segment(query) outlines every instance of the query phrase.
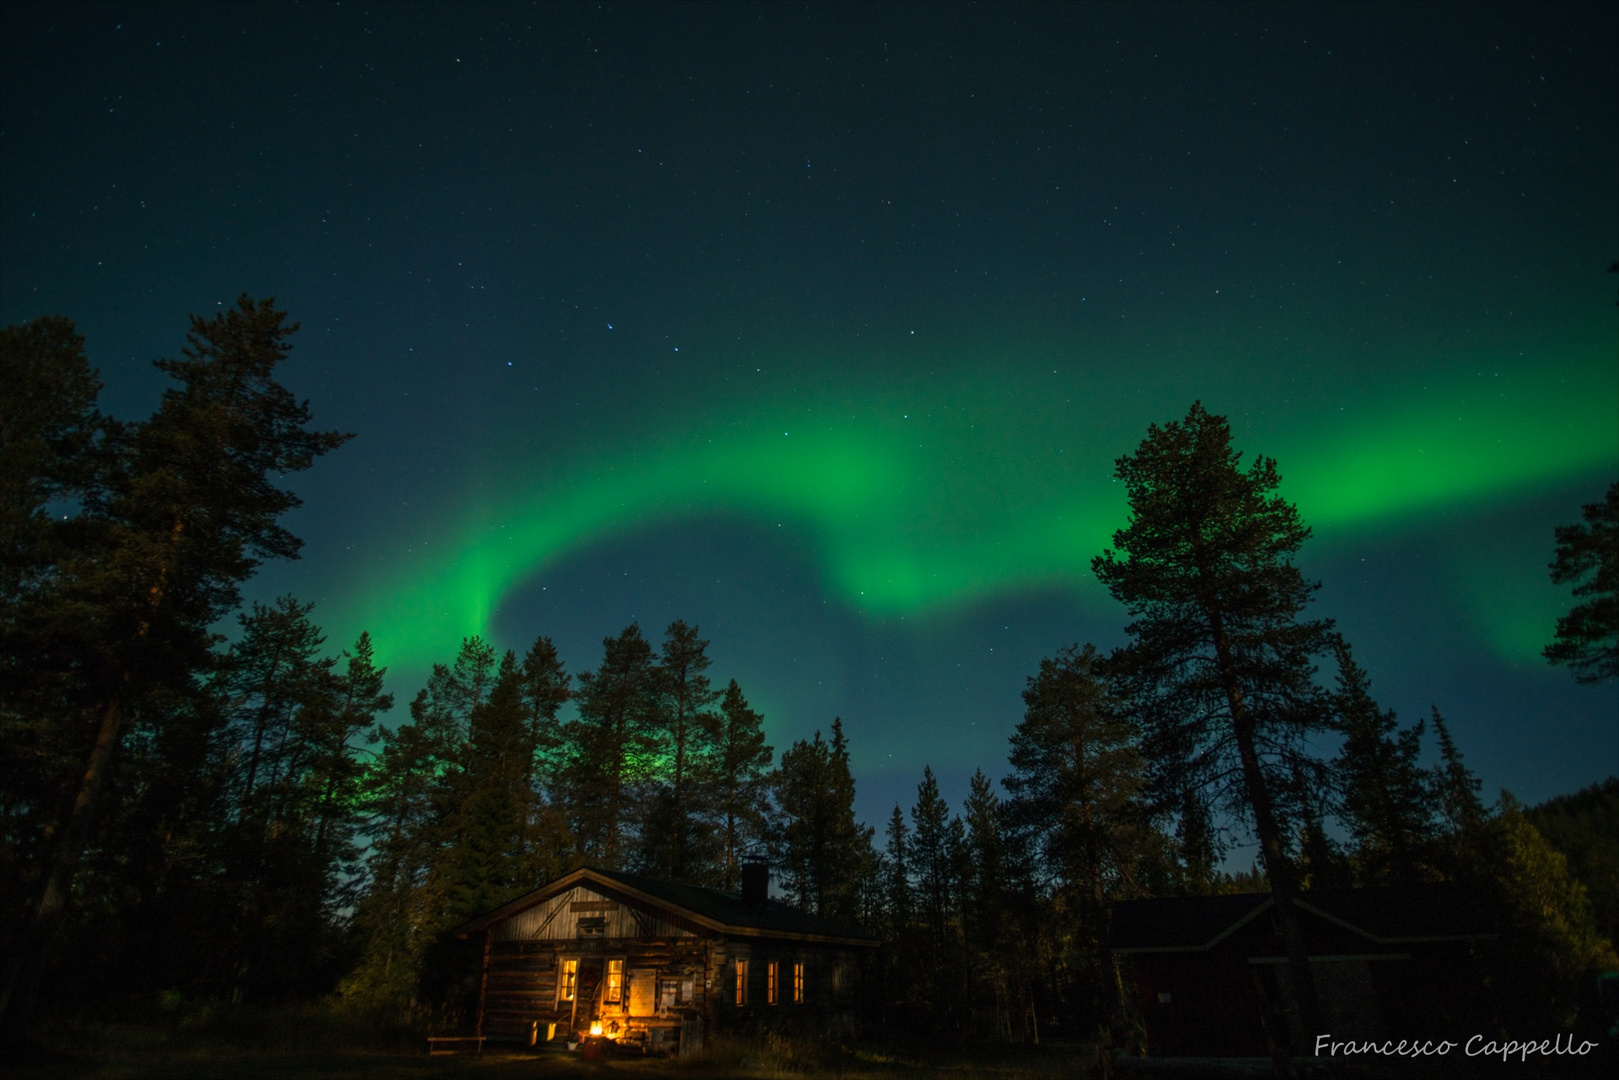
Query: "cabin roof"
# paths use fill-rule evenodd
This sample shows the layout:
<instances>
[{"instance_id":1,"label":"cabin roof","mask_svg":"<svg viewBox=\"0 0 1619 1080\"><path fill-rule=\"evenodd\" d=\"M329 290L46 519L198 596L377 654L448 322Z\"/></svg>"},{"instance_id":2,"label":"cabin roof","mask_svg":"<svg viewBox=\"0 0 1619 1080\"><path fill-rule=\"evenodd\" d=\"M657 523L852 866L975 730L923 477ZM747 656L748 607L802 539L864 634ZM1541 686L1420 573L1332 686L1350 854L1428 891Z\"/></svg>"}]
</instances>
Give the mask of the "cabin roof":
<instances>
[{"instance_id":1,"label":"cabin roof","mask_svg":"<svg viewBox=\"0 0 1619 1080\"><path fill-rule=\"evenodd\" d=\"M452 930L456 936L466 936L516 915L575 885L588 884L602 893L669 910L695 924L725 935L749 937L768 937L874 947L880 940L856 926L810 914L774 900L750 904L737 894L707 887L677 883L596 867L584 867L560 877Z\"/></svg>"},{"instance_id":2,"label":"cabin roof","mask_svg":"<svg viewBox=\"0 0 1619 1080\"><path fill-rule=\"evenodd\" d=\"M1366 938L1369 943L1384 945L1476 940L1495 936L1484 913L1468 894L1453 885L1415 884L1344 890L1328 890L1299 894L1297 904L1302 911ZM1156 952L1190 952L1211 950L1274 905L1270 893L1123 901L1113 908L1112 933L1113 951L1122 954Z\"/></svg>"}]
</instances>

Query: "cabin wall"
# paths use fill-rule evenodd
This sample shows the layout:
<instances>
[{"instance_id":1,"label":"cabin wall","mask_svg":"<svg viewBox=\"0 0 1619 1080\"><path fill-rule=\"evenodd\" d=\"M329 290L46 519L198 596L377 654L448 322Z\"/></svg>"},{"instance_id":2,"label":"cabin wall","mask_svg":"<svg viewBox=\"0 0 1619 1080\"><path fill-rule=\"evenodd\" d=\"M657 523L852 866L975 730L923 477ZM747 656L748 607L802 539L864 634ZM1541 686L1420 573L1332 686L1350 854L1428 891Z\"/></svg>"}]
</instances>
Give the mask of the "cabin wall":
<instances>
[{"instance_id":1,"label":"cabin wall","mask_svg":"<svg viewBox=\"0 0 1619 1080\"><path fill-rule=\"evenodd\" d=\"M694 937L663 939L491 941L483 1006L483 1035L494 1040L527 1042L536 1032L542 1041L553 1024L557 1035L588 1031L592 1020L619 1024L621 1029L678 1028L684 1012L708 1013L708 944ZM623 978L617 1002L606 1001L608 961L621 961ZM578 962L574 999L568 1000L559 993L565 960Z\"/></svg>"},{"instance_id":2,"label":"cabin wall","mask_svg":"<svg viewBox=\"0 0 1619 1080\"><path fill-rule=\"evenodd\" d=\"M493 1040L527 1042L532 1038L588 1031L593 1019L639 1037L657 1029L654 1045L695 1014L711 1029L789 1026L802 1022L856 1026L864 1011L864 960L859 950L843 946L766 939L687 936L668 938L573 939L545 938L518 940L491 927L481 1015L483 1035ZM609 961L620 961L624 978L618 1002L606 1001ZM577 961L574 1000L560 995L565 961ZM747 962L744 1003L736 1003L737 961ZM793 965L803 964L803 1001L793 1001ZM769 1001L769 966L778 964L776 1001Z\"/></svg>"},{"instance_id":3,"label":"cabin wall","mask_svg":"<svg viewBox=\"0 0 1619 1080\"><path fill-rule=\"evenodd\" d=\"M710 945L710 980L713 987L713 1021L724 1027L789 1025L798 1020L812 1020L822 1025L830 1018L842 1017L842 1023L857 1024L864 1011L865 951L846 946L764 938L718 939ZM746 988L742 1004L737 1003L737 962L746 961ZM803 965L803 1000L793 1000L794 966ZM777 982L774 1002L770 993L770 966L777 964Z\"/></svg>"}]
</instances>

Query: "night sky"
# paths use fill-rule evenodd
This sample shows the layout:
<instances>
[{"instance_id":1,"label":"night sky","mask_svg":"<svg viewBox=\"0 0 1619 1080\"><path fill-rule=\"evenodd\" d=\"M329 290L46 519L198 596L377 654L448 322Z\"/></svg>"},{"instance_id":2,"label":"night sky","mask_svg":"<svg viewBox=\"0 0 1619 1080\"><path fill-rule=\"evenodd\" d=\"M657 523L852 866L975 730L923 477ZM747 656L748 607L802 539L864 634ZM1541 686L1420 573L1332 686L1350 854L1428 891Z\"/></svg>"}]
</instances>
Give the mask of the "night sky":
<instances>
[{"instance_id":1,"label":"night sky","mask_svg":"<svg viewBox=\"0 0 1619 1080\"><path fill-rule=\"evenodd\" d=\"M1196 400L1229 417L1240 449L1273 456L1314 535L1302 562L1387 704L1411 721L1439 705L1486 786L1535 802L1619 771L1619 687L1585 688L1538 656L1568 598L1546 579L1553 534L1619 474L1619 213L1619 6L970 6L382 5L342 4L0 6L0 319L75 318L107 385L102 405L127 420L149 414L163 383L149 361L179 353L188 313L211 313L241 292L274 297L303 325L282 381L310 400L318 423L359 437L297 479L304 558L264 570L249 595L308 599L337 647L368 628L402 698L469 633L521 651L544 632L575 671L599 664L602 638L636 619L654 642L674 617L701 625L719 681L738 678L780 749L843 716L867 819L879 822L931 763L954 802L976 766L1000 776L1026 676L1066 643L1120 644L1124 615L1088 572L1126 511L1111 463Z\"/></svg>"}]
</instances>

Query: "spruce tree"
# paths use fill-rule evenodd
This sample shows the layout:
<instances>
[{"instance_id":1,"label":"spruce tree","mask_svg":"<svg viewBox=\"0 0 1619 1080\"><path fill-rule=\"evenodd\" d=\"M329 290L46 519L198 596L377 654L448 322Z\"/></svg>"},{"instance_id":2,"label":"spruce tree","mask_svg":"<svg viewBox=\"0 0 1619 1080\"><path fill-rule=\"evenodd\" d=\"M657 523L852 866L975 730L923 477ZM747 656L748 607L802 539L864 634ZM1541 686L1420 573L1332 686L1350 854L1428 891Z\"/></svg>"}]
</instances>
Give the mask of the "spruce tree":
<instances>
[{"instance_id":1,"label":"spruce tree","mask_svg":"<svg viewBox=\"0 0 1619 1080\"><path fill-rule=\"evenodd\" d=\"M1095 993L1083 1008L1106 1032L1114 1032L1123 1009L1108 943L1109 902L1123 891L1134 890L1138 865L1148 858L1150 833L1143 804L1144 764L1122 704L1111 691L1096 648L1073 646L1044 661L1023 692L1026 712L1011 739L1011 772L1004 782L1012 797L1005 810L1052 888L1058 909L1070 913L1070 922L1058 931L1081 945L1072 963L1083 975L1079 983Z\"/></svg>"},{"instance_id":2,"label":"spruce tree","mask_svg":"<svg viewBox=\"0 0 1619 1080\"><path fill-rule=\"evenodd\" d=\"M711 707L721 694L713 690L706 672L711 663L706 651L709 641L699 638L697 629L678 619L667 627L657 668L658 686L658 727L666 752L658 784L644 801L645 821L641 831L641 865L647 872L672 881L694 881L707 877L705 870L713 855L705 849L708 836L701 827L703 787L700 768L720 724Z\"/></svg>"},{"instance_id":3,"label":"spruce tree","mask_svg":"<svg viewBox=\"0 0 1619 1080\"><path fill-rule=\"evenodd\" d=\"M770 767L775 752L765 739L762 716L751 708L736 681L731 679L721 698L716 729L705 758L698 763L698 778L707 793L703 801L710 815L709 824L718 844L717 863L711 883L723 889L736 891L740 884L740 866L744 854L764 844L769 807Z\"/></svg>"},{"instance_id":4,"label":"spruce tree","mask_svg":"<svg viewBox=\"0 0 1619 1080\"><path fill-rule=\"evenodd\" d=\"M917 801L911 811L911 831L907 861L915 886L921 973L925 980L927 1003L936 1017L942 1017L948 1005L947 959L952 953L953 891L954 875L950 809L939 793L937 781L929 766L925 766L923 779L918 786Z\"/></svg>"},{"instance_id":5,"label":"spruce tree","mask_svg":"<svg viewBox=\"0 0 1619 1080\"><path fill-rule=\"evenodd\" d=\"M1437 707L1433 707L1431 717L1440 751L1440 762L1433 768L1430 781L1433 794L1443 820L1454 836L1476 829L1488 816L1488 811L1478 794L1482 783L1466 765L1462 755L1450 732L1449 727Z\"/></svg>"},{"instance_id":6,"label":"spruce tree","mask_svg":"<svg viewBox=\"0 0 1619 1080\"><path fill-rule=\"evenodd\" d=\"M468 747L462 768L454 779L455 804L446 823L446 839L439 862L445 891L441 931L498 906L533 883L520 881L530 791L528 776L532 759L529 715L523 700L522 676L514 653L507 651L500 662L486 699L478 703L470 715Z\"/></svg>"},{"instance_id":7,"label":"spruce tree","mask_svg":"<svg viewBox=\"0 0 1619 1080\"><path fill-rule=\"evenodd\" d=\"M528 740L533 749L533 756L528 768L528 780L537 790L546 791L556 782L556 775L561 765L562 738L558 712L572 696L570 679L551 639L543 635L537 638L524 657L521 672L521 690L529 727Z\"/></svg>"},{"instance_id":8,"label":"spruce tree","mask_svg":"<svg viewBox=\"0 0 1619 1080\"><path fill-rule=\"evenodd\" d=\"M1198 787L1217 805L1251 826L1259 844L1305 1032L1320 1030L1321 1013L1293 898L1298 889L1285 796L1297 763L1308 757L1304 742L1330 718L1330 707L1313 681L1315 658L1331 650L1331 622L1302 617L1316 586L1306 582L1292 560L1310 534L1293 505L1275 493L1281 480L1274 461L1260 456L1244 471L1225 420L1194 403L1184 421L1152 426L1136 453L1119 458L1114 475L1125 484L1131 512L1128 525L1114 534L1112 548L1093 560L1093 572L1130 614L1130 644L1116 652L1113 664L1144 732L1144 744L1161 795Z\"/></svg>"},{"instance_id":9,"label":"spruce tree","mask_svg":"<svg viewBox=\"0 0 1619 1080\"><path fill-rule=\"evenodd\" d=\"M323 712L312 712L306 736L313 750L307 781L314 824L312 842L317 862L327 875L326 902L331 916L353 905L359 853L355 840L360 824L364 770L359 742L371 732L380 714L392 710L393 695L382 692L387 669L376 667L370 634L362 632L352 651L342 655L342 674L337 677L330 707Z\"/></svg>"},{"instance_id":10,"label":"spruce tree","mask_svg":"<svg viewBox=\"0 0 1619 1080\"><path fill-rule=\"evenodd\" d=\"M1336 786L1341 793L1342 817L1355 844L1361 875L1369 883L1417 881L1423 876L1422 866L1435 833L1427 772L1420 764L1423 723L1402 730L1393 711L1381 709L1370 695L1370 678L1355 662L1348 644L1340 639L1335 646L1339 673L1334 700L1338 726L1344 739L1334 770Z\"/></svg>"},{"instance_id":11,"label":"spruce tree","mask_svg":"<svg viewBox=\"0 0 1619 1080\"><path fill-rule=\"evenodd\" d=\"M830 743L817 730L811 741L800 740L783 753L776 779L776 800L783 820L776 837L778 860L786 872L788 892L799 907L819 915L853 921L860 915L861 885L872 869L874 857L871 847L872 829L859 824L854 817L854 782L850 768L849 753L840 718L834 718Z\"/></svg>"},{"instance_id":12,"label":"spruce tree","mask_svg":"<svg viewBox=\"0 0 1619 1080\"><path fill-rule=\"evenodd\" d=\"M885 988L890 1001L905 1001L909 999L915 979L915 967L913 933L913 901L910 874L910 831L900 806L896 803L885 833L886 844L881 861L883 880L883 908L887 946Z\"/></svg>"},{"instance_id":13,"label":"spruce tree","mask_svg":"<svg viewBox=\"0 0 1619 1080\"><path fill-rule=\"evenodd\" d=\"M634 844L632 812L643 783L654 774L663 745L657 723L658 686L652 651L636 624L631 624L616 638L604 639L604 658L598 670L578 675L577 718L563 727L567 748L562 780L573 819L573 830L586 861L612 869L622 868Z\"/></svg>"},{"instance_id":14,"label":"spruce tree","mask_svg":"<svg viewBox=\"0 0 1619 1080\"><path fill-rule=\"evenodd\" d=\"M996 1002L1005 1001L1009 988L1008 970L1004 953L1021 945L1008 939L1004 931L1007 909L1008 866L1003 808L987 776L978 768L972 776L964 811L966 870L961 900L961 913L967 1001L977 1002L983 986L991 987Z\"/></svg>"},{"instance_id":15,"label":"spruce tree","mask_svg":"<svg viewBox=\"0 0 1619 1080\"><path fill-rule=\"evenodd\" d=\"M529 728L527 738L529 756L524 778L528 790L527 821L520 878L535 885L551 879L570 869L574 858L574 843L560 782L564 744L558 710L572 697L569 677L549 637L538 637L523 660L521 675L522 696Z\"/></svg>"}]
</instances>

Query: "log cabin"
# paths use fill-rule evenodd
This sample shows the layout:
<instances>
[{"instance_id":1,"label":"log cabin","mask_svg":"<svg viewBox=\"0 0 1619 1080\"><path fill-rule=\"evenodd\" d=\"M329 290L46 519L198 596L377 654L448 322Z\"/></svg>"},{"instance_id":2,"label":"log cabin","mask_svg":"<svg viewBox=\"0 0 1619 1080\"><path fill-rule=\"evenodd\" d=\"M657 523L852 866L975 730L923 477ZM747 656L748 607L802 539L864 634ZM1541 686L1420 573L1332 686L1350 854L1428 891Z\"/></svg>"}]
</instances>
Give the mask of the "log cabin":
<instances>
[{"instance_id":1,"label":"log cabin","mask_svg":"<svg viewBox=\"0 0 1619 1080\"><path fill-rule=\"evenodd\" d=\"M1271 894L1233 894L1119 902L1112 910L1112 951L1133 973L1135 1001L1146 1028L1148 1055L1172 1057L1268 1056L1281 1044L1312 1054L1316 1035L1370 1042L1390 1038L1444 1038L1468 1028L1479 1017L1477 950L1497 936L1479 905L1459 887L1441 884L1413 884L1304 893L1295 901L1326 1032L1303 1031Z\"/></svg>"},{"instance_id":2,"label":"log cabin","mask_svg":"<svg viewBox=\"0 0 1619 1080\"><path fill-rule=\"evenodd\" d=\"M592 1035L646 1051L690 1053L701 1047L705 1031L778 1026L857 1027L868 1011L877 938L857 928L806 913L768 898L769 868L762 863L745 863L740 894L587 866L566 874L457 929L455 935L481 942L483 959L474 1034L492 1041L543 1042L556 1037L575 1042Z\"/></svg>"}]
</instances>

